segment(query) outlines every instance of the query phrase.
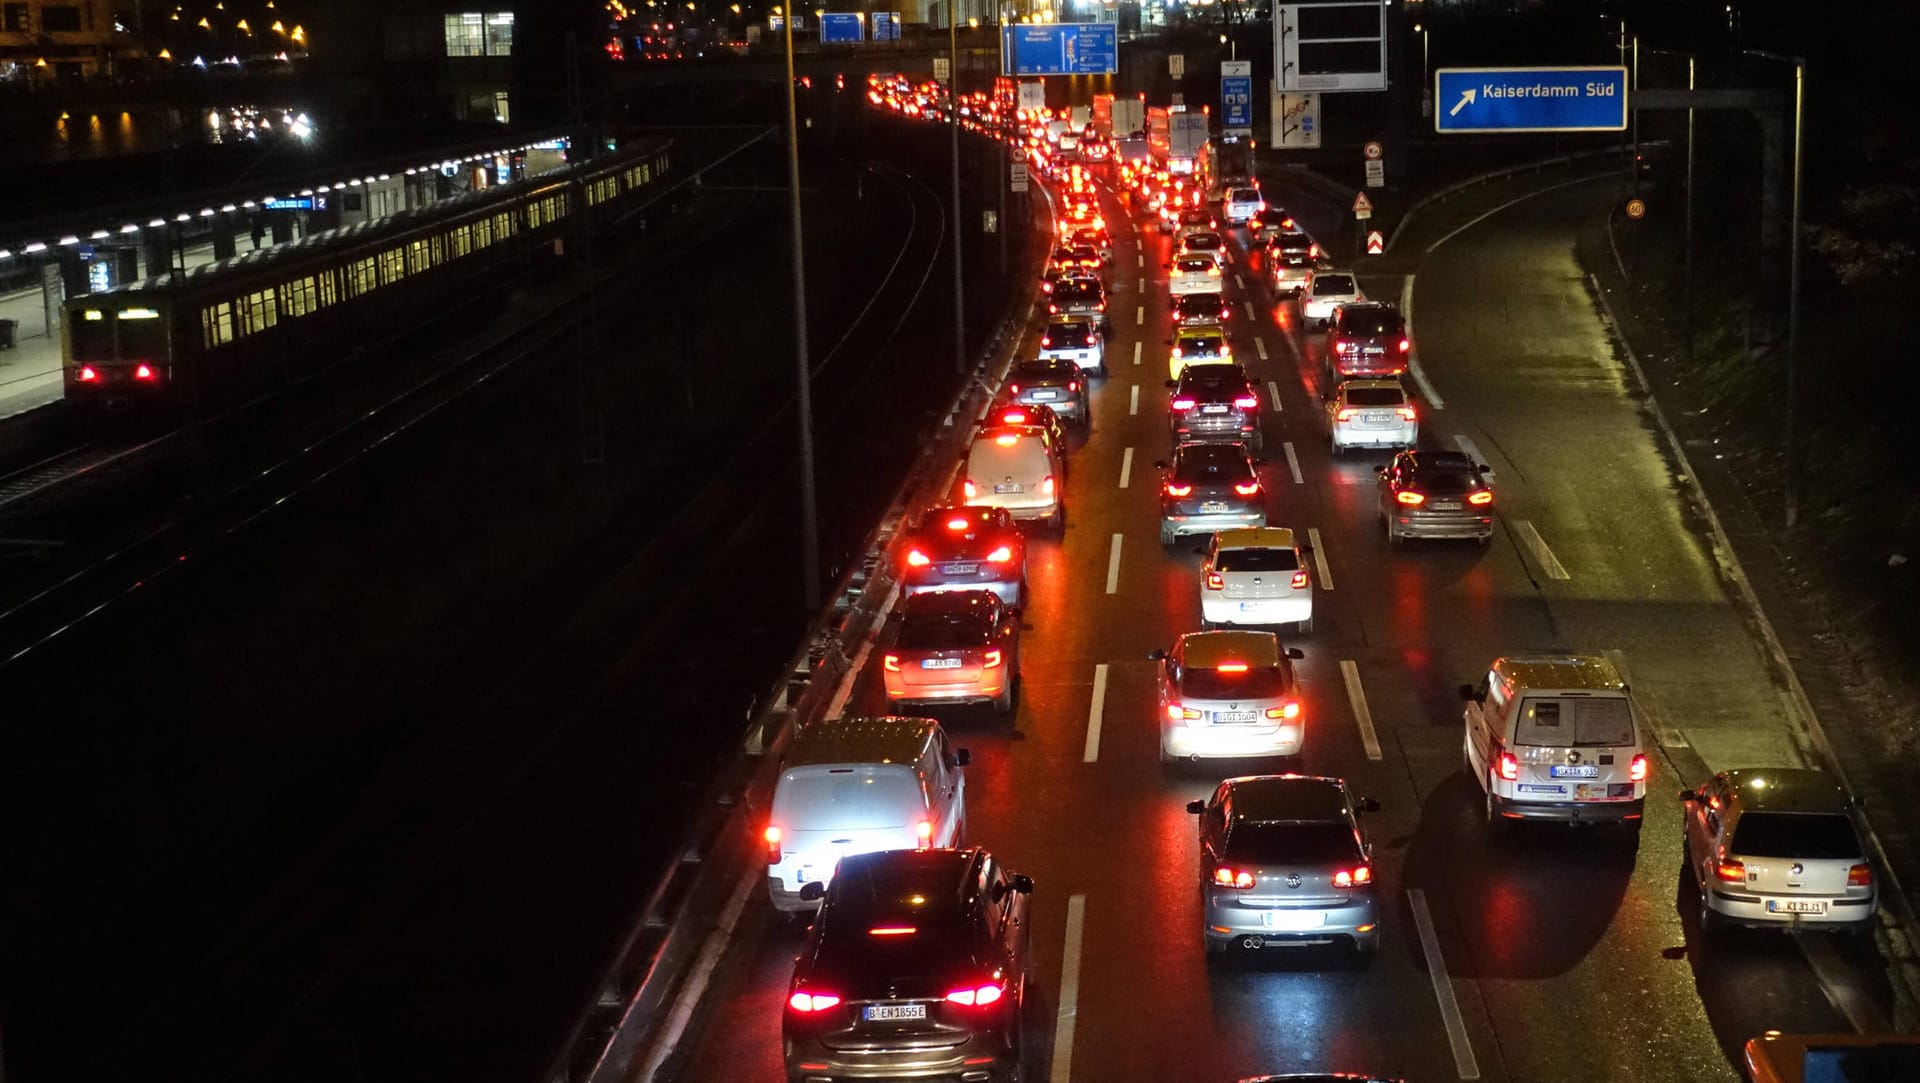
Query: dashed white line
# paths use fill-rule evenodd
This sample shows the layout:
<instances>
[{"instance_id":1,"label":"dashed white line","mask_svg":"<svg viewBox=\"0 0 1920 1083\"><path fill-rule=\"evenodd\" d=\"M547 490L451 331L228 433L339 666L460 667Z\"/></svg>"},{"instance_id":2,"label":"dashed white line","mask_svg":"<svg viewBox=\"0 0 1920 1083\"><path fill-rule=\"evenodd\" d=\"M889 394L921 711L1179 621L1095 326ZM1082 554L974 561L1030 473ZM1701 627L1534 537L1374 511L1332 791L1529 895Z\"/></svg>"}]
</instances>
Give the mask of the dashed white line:
<instances>
[{"instance_id":1,"label":"dashed white line","mask_svg":"<svg viewBox=\"0 0 1920 1083\"><path fill-rule=\"evenodd\" d=\"M1142 350L1142 342L1136 341L1133 351L1133 358L1132 363L1137 366L1141 364Z\"/></svg>"},{"instance_id":2,"label":"dashed white line","mask_svg":"<svg viewBox=\"0 0 1920 1083\"><path fill-rule=\"evenodd\" d=\"M1103 721L1104 707L1110 665L1103 663L1095 665L1092 693L1088 717L1088 723L1083 752L1083 763L1095 763L1097 759Z\"/></svg>"},{"instance_id":3,"label":"dashed white line","mask_svg":"<svg viewBox=\"0 0 1920 1083\"><path fill-rule=\"evenodd\" d=\"M1371 716L1355 661L1351 660L1340 660L1340 668L1347 689L1350 706L1362 739L1368 760L1379 761L1383 759L1383 754Z\"/></svg>"},{"instance_id":4,"label":"dashed white line","mask_svg":"<svg viewBox=\"0 0 1920 1083\"><path fill-rule=\"evenodd\" d=\"M1487 461L1471 438L1463 434L1457 434L1454 439L1456 444L1474 463L1485 466ZM1489 469L1484 472L1488 482L1492 481L1493 470Z\"/></svg>"},{"instance_id":5,"label":"dashed white line","mask_svg":"<svg viewBox=\"0 0 1920 1083\"><path fill-rule=\"evenodd\" d=\"M1115 532L1112 537L1106 584L1106 594L1117 594L1118 577L1123 540L1123 535Z\"/></svg>"},{"instance_id":6,"label":"dashed white line","mask_svg":"<svg viewBox=\"0 0 1920 1083\"><path fill-rule=\"evenodd\" d=\"M1334 585L1326 559L1320 533L1317 527L1310 527L1308 533L1313 551L1312 555L1319 577L1318 590L1333 591Z\"/></svg>"},{"instance_id":7,"label":"dashed white line","mask_svg":"<svg viewBox=\"0 0 1920 1083\"><path fill-rule=\"evenodd\" d=\"M1423 889L1414 888L1407 892L1431 981L1455 1060L1458 1078L1464 1081L1480 1080L1480 1072L1441 951Z\"/></svg>"},{"instance_id":8,"label":"dashed white line","mask_svg":"<svg viewBox=\"0 0 1920 1083\"><path fill-rule=\"evenodd\" d=\"M1257 317L1253 303L1249 301L1244 303L1244 308L1247 318L1250 322L1255 321Z\"/></svg>"},{"instance_id":9,"label":"dashed white line","mask_svg":"<svg viewBox=\"0 0 1920 1083\"><path fill-rule=\"evenodd\" d=\"M1137 279L1137 291L1144 293L1146 289L1146 280L1143 276Z\"/></svg>"},{"instance_id":10,"label":"dashed white line","mask_svg":"<svg viewBox=\"0 0 1920 1083\"><path fill-rule=\"evenodd\" d=\"M1118 487L1122 489L1128 488L1130 480L1130 475L1134 454L1134 450L1131 446L1124 450Z\"/></svg>"},{"instance_id":11,"label":"dashed white line","mask_svg":"<svg viewBox=\"0 0 1920 1083\"><path fill-rule=\"evenodd\" d=\"M1267 383L1267 387L1270 393L1270 398L1274 412L1282 412L1283 408L1280 392L1277 382L1270 379Z\"/></svg>"},{"instance_id":12,"label":"dashed white line","mask_svg":"<svg viewBox=\"0 0 1920 1083\"><path fill-rule=\"evenodd\" d=\"M1069 897L1062 961L1062 972L1054 1036L1053 1053L1049 1074L1049 1083L1070 1083L1079 987L1086 898L1085 894L1076 894Z\"/></svg>"},{"instance_id":13,"label":"dashed white line","mask_svg":"<svg viewBox=\"0 0 1920 1083\"><path fill-rule=\"evenodd\" d=\"M1245 290L1245 283L1241 275L1237 271L1234 275L1237 289Z\"/></svg>"},{"instance_id":14,"label":"dashed white line","mask_svg":"<svg viewBox=\"0 0 1920 1083\"><path fill-rule=\"evenodd\" d=\"M1144 306L1136 308L1136 325L1144 325Z\"/></svg>"},{"instance_id":15,"label":"dashed white line","mask_svg":"<svg viewBox=\"0 0 1920 1083\"><path fill-rule=\"evenodd\" d=\"M1137 267L1143 269L1145 264L1144 258L1144 254L1139 254L1137 257ZM1135 230L1136 235L1138 235L1139 231L1136 225Z\"/></svg>"},{"instance_id":16,"label":"dashed white line","mask_svg":"<svg viewBox=\"0 0 1920 1083\"><path fill-rule=\"evenodd\" d=\"M1256 337L1255 341L1256 349L1261 360L1268 360L1269 357L1266 345L1263 338Z\"/></svg>"},{"instance_id":17,"label":"dashed white line","mask_svg":"<svg viewBox=\"0 0 1920 1083\"><path fill-rule=\"evenodd\" d=\"M1130 395L1130 402L1129 411L1130 415L1137 415L1139 407L1139 385L1135 384L1131 386Z\"/></svg>"},{"instance_id":18,"label":"dashed white line","mask_svg":"<svg viewBox=\"0 0 1920 1083\"><path fill-rule=\"evenodd\" d=\"M1427 378L1419 360L1419 352L1413 329L1413 310L1412 306L1414 275L1410 274L1403 280L1400 301L1400 306L1408 339L1414 343L1408 357L1409 371L1431 407L1436 410L1446 409L1444 401Z\"/></svg>"},{"instance_id":19,"label":"dashed white line","mask_svg":"<svg viewBox=\"0 0 1920 1083\"><path fill-rule=\"evenodd\" d=\"M1304 480L1297 455L1292 441L1285 441L1283 445L1284 454L1288 464L1292 479L1295 484L1303 484Z\"/></svg>"},{"instance_id":20,"label":"dashed white line","mask_svg":"<svg viewBox=\"0 0 1920 1083\"><path fill-rule=\"evenodd\" d=\"M1549 578L1557 580L1569 580L1570 575L1529 520L1518 519L1514 521L1515 529L1533 552L1542 570Z\"/></svg>"}]
</instances>

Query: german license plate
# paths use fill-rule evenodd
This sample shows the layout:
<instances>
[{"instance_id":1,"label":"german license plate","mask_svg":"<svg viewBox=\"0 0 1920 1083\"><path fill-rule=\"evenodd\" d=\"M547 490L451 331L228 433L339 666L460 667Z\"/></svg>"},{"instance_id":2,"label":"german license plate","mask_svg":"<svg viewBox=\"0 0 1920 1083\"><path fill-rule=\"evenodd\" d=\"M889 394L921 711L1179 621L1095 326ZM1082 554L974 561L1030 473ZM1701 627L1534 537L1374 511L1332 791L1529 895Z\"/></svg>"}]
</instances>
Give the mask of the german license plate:
<instances>
[{"instance_id":1,"label":"german license plate","mask_svg":"<svg viewBox=\"0 0 1920 1083\"><path fill-rule=\"evenodd\" d=\"M1017 483L996 483L993 491L997 494L1005 494L1020 493L1023 487Z\"/></svg>"},{"instance_id":2,"label":"german license plate","mask_svg":"<svg viewBox=\"0 0 1920 1083\"><path fill-rule=\"evenodd\" d=\"M1822 900L1792 900L1770 899L1767 903L1767 910L1772 913L1809 914L1823 914L1826 910L1826 902Z\"/></svg>"},{"instance_id":3,"label":"german license plate","mask_svg":"<svg viewBox=\"0 0 1920 1083\"><path fill-rule=\"evenodd\" d=\"M1229 412L1229 407L1224 404L1208 404L1202 406L1201 411L1204 414L1225 414Z\"/></svg>"},{"instance_id":4,"label":"german license plate","mask_svg":"<svg viewBox=\"0 0 1920 1083\"><path fill-rule=\"evenodd\" d=\"M1033 391L1030 396L1037 401L1049 401L1054 400L1057 396L1057 392L1053 390L1047 390L1043 389Z\"/></svg>"},{"instance_id":5,"label":"german license plate","mask_svg":"<svg viewBox=\"0 0 1920 1083\"><path fill-rule=\"evenodd\" d=\"M1554 765L1550 767L1550 777L1557 778L1598 778L1598 765L1588 764L1578 764L1576 765Z\"/></svg>"},{"instance_id":6,"label":"german license plate","mask_svg":"<svg viewBox=\"0 0 1920 1083\"><path fill-rule=\"evenodd\" d=\"M1267 928L1279 930L1296 931L1316 929L1324 927L1325 917L1323 913L1316 911L1284 910L1270 910L1262 912L1262 923Z\"/></svg>"},{"instance_id":7,"label":"german license plate","mask_svg":"<svg viewBox=\"0 0 1920 1083\"><path fill-rule=\"evenodd\" d=\"M928 658L922 660L921 665L923 669L957 669L963 664L960 658Z\"/></svg>"},{"instance_id":8,"label":"german license plate","mask_svg":"<svg viewBox=\"0 0 1920 1083\"><path fill-rule=\"evenodd\" d=\"M1431 505L1434 511L1459 511L1462 507L1461 503L1457 501L1436 501Z\"/></svg>"},{"instance_id":9,"label":"german license plate","mask_svg":"<svg viewBox=\"0 0 1920 1083\"><path fill-rule=\"evenodd\" d=\"M1389 416L1385 411L1367 411L1362 413L1361 417L1362 421L1371 424L1379 424L1384 423L1388 420Z\"/></svg>"},{"instance_id":10,"label":"german license plate","mask_svg":"<svg viewBox=\"0 0 1920 1083\"><path fill-rule=\"evenodd\" d=\"M1202 513L1225 513L1228 509L1225 502L1217 501L1207 501L1202 503L1201 508Z\"/></svg>"},{"instance_id":11,"label":"german license plate","mask_svg":"<svg viewBox=\"0 0 1920 1083\"><path fill-rule=\"evenodd\" d=\"M1217 723L1249 723L1257 721L1259 715L1257 711L1248 710L1244 711L1213 711L1213 721Z\"/></svg>"},{"instance_id":12,"label":"german license plate","mask_svg":"<svg viewBox=\"0 0 1920 1083\"><path fill-rule=\"evenodd\" d=\"M946 575L961 576L977 574L978 568L977 562L966 562L964 563L949 563L941 565L941 572Z\"/></svg>"},{"instance_id":13,"label":"german license plate","mask_svg":"<svg viewBox=\"0 0 1920 1083\"><path fill-rule=\"evenodd\" d=\"M1261 603L1254 601L1243 601L1238 604L1238 608L1240 612L1251 612L1259 609Z\"/></svg>"},{"instance_id":14,"label":"german license plate","mask_svg":"<svg viewBox=\"0 0 1920 1083\"><path fill-rule=\"evenodd\" d=\"M925 1003L907 1003L903 1004L876 1004L866 1006L863 1010L863 1018L870 1021L924 1020L927 1016L927 1008Z\"/></svg>"}]
</instances>

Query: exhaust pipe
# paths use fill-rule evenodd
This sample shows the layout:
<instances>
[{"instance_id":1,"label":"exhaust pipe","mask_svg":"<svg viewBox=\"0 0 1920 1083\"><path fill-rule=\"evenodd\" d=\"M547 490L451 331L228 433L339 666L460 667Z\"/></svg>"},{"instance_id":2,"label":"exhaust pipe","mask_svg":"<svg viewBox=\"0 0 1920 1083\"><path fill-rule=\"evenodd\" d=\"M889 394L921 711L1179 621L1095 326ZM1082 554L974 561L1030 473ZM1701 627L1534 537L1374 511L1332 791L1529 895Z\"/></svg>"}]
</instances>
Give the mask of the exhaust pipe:
<instances>
[{"instance_id":1,"label":"exhaust pipe","mask_svg":"<svg viewBox=\"0 0 1920 1083\"><path fill-rule=\"evenodd\" d=\"M1249 950L1258 950L1264 947L1264 941L1262 937L1258 936L1247 936L1242 938L1241 942L1243 947Z\"/></svg>"}]
</instances>

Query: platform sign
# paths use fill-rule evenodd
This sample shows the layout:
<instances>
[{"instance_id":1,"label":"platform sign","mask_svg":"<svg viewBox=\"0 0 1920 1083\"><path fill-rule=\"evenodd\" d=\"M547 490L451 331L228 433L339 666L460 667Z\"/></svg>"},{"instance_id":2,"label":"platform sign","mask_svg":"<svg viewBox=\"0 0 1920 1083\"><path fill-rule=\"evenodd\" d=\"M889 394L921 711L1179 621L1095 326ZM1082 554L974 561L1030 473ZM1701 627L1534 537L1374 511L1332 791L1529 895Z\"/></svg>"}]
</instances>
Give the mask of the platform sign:
<instances>
[{"instance_id":1,"label":"platform sign","mask_svg":"<svg viewBox=\"0 0 1920 1083\"><path fill-rule=\"evenodd\" d=\"M1252 128L1252 89L1251 62L1221 62L1220 96L1222 113L1222 128L1227 131L1242 131L1250 133Z\"/></svg>"},{"instance_id":2,"label":"platform sign","mask_svg":"<svg viewBox=\"0 0 1920 1083\"><path fill-rule=\"evenodd\" d=\"M1434 116L1436 133L1533 132L1624 131L1628 124L1627 68L1616 66L1587 67L1444 69L1435 70Z\"/></svg>"},{"instance_id":3,"label":"platform sign","mask_svg":"<svg viewBox=\"0 0 1920 1083\"><path fill-rule=\"evenodd\" d=\"M863 16L859 13L823 13L820 17L820 43L828 44L862 43L865 39L865 30Z\"/></svg>"},{"instance_id":4,"label":"platform sign","mask_svg":"<svg viewBox=\"0 0 1920 1083\"><path fill-rule=\"evenodd\" d=\"M1117 70L1117 25L1110 23L1053 24L1011 24L1003 29L1003 42L1010 71L1002 74L1027 75L1084 75L1115 74Z\"/></svg>"},{"instance_id":5,"label":"platform sign","mask_svg":"<svg viewBox=\"0 0 1920 1083\"><path fill-rule=\"evenodd\" d=\"M872 41L899 41L901 36L901 17L899 12L874 11L872 15Z\"/></svg>"}]
</instances>

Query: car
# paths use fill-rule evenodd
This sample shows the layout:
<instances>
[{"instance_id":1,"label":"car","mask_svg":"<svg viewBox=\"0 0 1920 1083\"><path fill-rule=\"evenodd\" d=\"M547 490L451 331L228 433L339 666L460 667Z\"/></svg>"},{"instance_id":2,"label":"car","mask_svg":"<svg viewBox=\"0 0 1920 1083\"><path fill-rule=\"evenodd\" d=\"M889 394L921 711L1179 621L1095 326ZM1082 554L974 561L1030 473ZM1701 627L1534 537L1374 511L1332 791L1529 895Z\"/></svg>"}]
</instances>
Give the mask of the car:
<instances>
[{"instance_id":1,"label":"car","mask_svg":"<svg viewBox=\"0 0 1920 1083\"><path fill-rule=\"evenodd\" d=\"M1267 243L1264 257L1270 281L1275 292L1285 295L1297 295L1312 270L1319 266L1322 256L1319 246L1303 230L1282 231Z\"/></svg>"},{"instance_id":2,"label":"car","mask_svg":"<svg viewBox=\"0 0 1920 1083\"><path fill-rule=\"evenodd\" d=\"M1151 651L1147 657L1156 664L1157 710L1160 728L1160 761L1165 763L1206 758L1297 755L1303 746L1304 724L1300 692L1291 661L1304 656L1298 649L1284 648L1272 631L1236 630L1189 632L1178 637L1169 649Z\"/></svg>"},{"instance_id":3,"label":"car","mask_svg":"<svg viewBox=\"0 0 1920 1083\"><path fill-rule=\"evenodd\" d=\"M1223 202L1223 214L1229 226L1247 226L1266 205L1263 195L1258 187L1243 187L1230 187Z\"/></svg>"},{"instance_id":4,"label":"car","mask_svg":"<svg viewBox=\"0 0 1920 1083\"><path fill-rule=\"evenodd\" d=\"M1260 428L1261 401L1251 376L1236 362L1195 364L1184 367L1179 378L1166 382L1171 394L1169 402L1169 428L1173 443L1223 441L1244 443L1256 454L1264 444Z\"/></svg>"},{"instance_id":5,"label":"car","mask_svg":"<svg viewBox=\"0 0 1920 1083\"><path fill-rule=\"evenodd\" d=\"M895 610L897 633L883 655L883 685L890 708L914 704L990 704L996 713L1005 716L1013 711L1017 694L1019 619L1015 608L1005 605L995 593L984 589L914 594L903 599Z\"/></svg>"},{"instance_id":6,"label":"car","mask_svg":"<svg viewBox=\"0 0 1920 1083\"><path fill-rule=\"evenodd\" d=\"M1161 492L1160 544L1171 546L1178 537L1240 527L1268 525L1263 491L1254 462L1243 444L1194 443L1175 447L1171 461L1159 461L1155 465L1166 473Z\"/></svg>"},{"instance_id":7,"label":"car","mask_svg":"<svg viewBox=\"0 0 1920 1083\"><path fill-rule=\"evenodd\" d=\"M1075 244L1070 250L1076 265L1097 275L1105 260L1099 249L1094 246L1085 244Z\"/></svg>"},{"instance_id":8,"label":"car","mask_svg":"<svg viewBox=\"0 0 1920 1083\"><path fill-rule=\"evenodd\" d=\"M1088 389L1084 376L1076 363L1062 359L1045 357L1019 362L1011 366L1003 393L1009 402L1025 406L1042 407L1050 410L1061 419L1071 419L1084 424L1090 419Z\"/></svg>"},{"instance_id":9,"label":"car","mask_svg":"<svg viewBox=\"0 0 1920 1083\"><path fill-rule=\"evenodd\" d=\"M1176 256L1192 253L1212 253L1225 262L1228 256L1228 249L1225 238L1219 232L1208 230L1196 230L1183 233L1178 240Z\"/></svg>"},{"instance_id":10,"label":"car","mask_svg":"<svg viewBox=\"0 0 1920 1083\"><path fill-rule=\"evenodd\" d=\"M1200 551L1206 558L1201 570L1202 618L1206 626L1294 624L1303 635L1312 630L1313 590L1306 560L1311 548L1297 544L1293 530L1277 527L1255 527L1222 530Z\"/></svg>"},{"instance_id":11,"label":"car","mask_svg":"<svg viewBox=\"0 0 1920 1083\"><path fill-rule=\"evenodd\" d=\"M1468 538L1490 545L1495 497L1486 475L1487 468L1460 452L1407 450L1396 454L1390 463L1378 469L1378 509L1390 547L1399 545L1406 538Z\"/></svg>"},{"instance_id":12,"label":"car","mask_svg":"<svg viewBox=\"0 0 1920 1083\"><path fill-rule=\"evenodd\" d=\"M981 429L972 438L959 486L960 496L967 506L1004 507L1016 521L1043 521L1056 532L1064 527L1065 449L1042 428L1034 426L1000 425Z\"/></svg>"},{"instance_id":13,"label":"car","mask_svg":"<svg viewBox=\"0 0 1920 1083\"><path fill-rule=\"evenodd\" d=\"M1308 271L1300 290L1300 305L1302 318L1310 326L1323 326L1331 319L1339 306L1367 300L1352 271L1328 268L1316 268Z\"/></svg>"},{"instance_id":14,"label":"car","mask_svg":"<svg viewBox=\"0 0 1920 1083\"><path fill-rule=\"evenodd\" d=\"M1495 659L1477 684L1459 685L1464 721L1463 756L1467 771L1484 793L1487 830L1494 833L1515 822L1607 823L1640 829L1651 762L1645 750L1645 730L1626 684L1612 661L1602 654L1519 654Z\"/></svg>"},{"instance_id":15,"label":"car","mask_svg":"<svg viewBox=\"0 0 1920 1083\"><path fill-rule=\"evenodd\" d=\"M1061 453L1060 465L1063 481L1069 464L1066 454L1067 447L1065 429L1056 413L1044 403L1025 403L1002 397L994 400L982 422L983 427L1002 428L1029 428L1039 430L1046 442Z\"/></svg>"},{"instance_id":16,"label":"car","mask_svg":"<svg viewBox=\"0 0 1920 1083\"><path fill-rule=\"evenodd\" d=\"M1023 1075L1025 997L1031 961L1029 903L1034 881L1009 869L983 848L904 850L844 857L831 885L809 891L823 898L797 958L783 1007L782 1038L788 1080L875 1078L1018 1079Z\"/></svg>"},{"instance_id":17,"label":"car","mask_svg":"<svg viewBox=\"0 0 1920 1083\"><path fill-rule=\"evenodd\" d=\"M1344 942L1365 956L1377 952L1380 941L1371 848L1359 814L1379 809L1376 800L1354 797L1344 780L1335 777L1288 774L1243 776L1222 780L1209 799L1192 801L1185 807L1199 819L1203 941L1210 959L1237 947L1247 950Z\"/></svg>"},{"instance_id":18,"label":"car","mask_svg":"<svg viewBox=\"0 0 1920 1083\"><path fill-rule=\"evenodd\" d=\"M1268 204L1261 209L1246 223L1249 233L1249 246L1264 245L1283 232L1294 231L1298 228L1296 221L1285 209Z\"/></svg>"},{"instance_id":19,"label":"car","mask_svg":"<svg viewBox=\"0 0 1920 1083\"><path fill-rule=\"evenodd\" d=\"M1104 228L1105 223L1096 206L1090 193L1076 198L1069 199L1063 209L1061 223L1061 233L1066 234L1081 228Z\"/></svg>"},{"instance_id":20,"label":"car","mask_svg":"<svg viewBox=\"0 0 1920 1083\"><path fill-rule=\"evenodd\" d=\"M1354 448L1412 448L1417 442L1419 428L1418 411L1398 379L1349 379L1336 385L1324 404L1332 454L1337 457Z\"/></svg>"},{"instance_id":21,"label":"car","mask_svg":"<svg viewBox=\"0 0 1920 1083\"><path fill-rule=\"evenodd\" d=\"M954 590L989 590L1008 606L1023 606L1026 594L1026 541L1006 509L957 505L938 505L927 509L902 538L900 580L903 596Z\"/></svg>"},{"instance_id":22,"label":"car","mask_svg":"<svg viewBox=\"0 0 1920 1083\"><path fill-rule=\"evenodd\" d=\"M1094 248L1104 261L1111 259L1112 253L1111 237L1105 228L1082 227L1074 230L1068 239L1073 246L1088 246Z\"/></svg>"},{"instance_id":23,"label":"car","mask_svg":"<svg viewBox=\"0 0 1920 1083\"><path fill-rule=\"evenodd\" d=\"M1877 905L1878 887L1874 869L1853 819L1853 802L1835 777L1810 769L1754 768L1722 771L1696 789L1682 790L1684 859L1698 887L1700 929L1707 934L1728 926L1869 931Z\"/></svg>"},{"instance_id":24,"label":"car","mask_svg":"<svg viewBox=\"0 0 1920 1083\"><path fill-rule=\"evenodd\" d=\"M1223 274L1222 263L1216 254L1209 252L1194 253L1190 252L1178 255L1166 267L1170 272L1168 286L1170 293L1174 295L1197 292L1220 292Z\"/></svg>"},{"instance_id":25,"label":"car","mask_svg":"<svg viewBox=\"0 0 1920 1083\"><path fill-rule=\"evenodd\" d=\"M1103 337L1095 320L1081 315L1064 319L1056 318L1050 321L1043 331L1039 351L1039 359L1070 361L1081 371L1107 375Z\"/></svg>"},{"instance_id":26,"label":"car","mask_svg":"<svg viewBox=\"0 0 1920 1083\"><path fill-rule=\"evenodd\" d=\"M1176 327L1174 337L1170 340L1169 379L1179 380L1186 369L1200 365L1227 363L1232 362L1232 349L1226 338L1224 328L1213 323Z\"/></svg>"},{"instance_id":27,"label":"car","mask_svg":"<svg viewBox=\"0 0 1920 1083\"><path fill-rule=\"evenodd\" d=\"M1218 220L1207 208L1190 206L1180 211L1175 217L1175 223L1177 230L1183 233L1193 231L1214 231L1218 229Z\"/></svg>"},{"instance_id":28,"label":"car","mask_svg":"<svg viewBox=\"0 0 1920 1083\"><path fill-rule=\"evenodd\" d=\"M1407 370L1411 353L1411 344L1403 317L1395 305L1375 300L1343 304L1333 312L1327 333L1325 363L1327 375L1334 380L1361 376L1398 376Z\"/></svg>"},{"instance_id":29,"label":"car","mask_svg":"<svg viewBox=\"0 0 1920 1083\"><path fill-rule=\"evenodd\" d=\"M1105 290L1099 279L1089 276L1071 275L1058 280L1048 299L1048 311L1050 315L1086 315L1099 321L1104 329L1107 320Z\"/></svg>"},{"instance_id":30,"label":"car","mask_svg":"<svg viewBox=\"0 0 1920 1083\"><path fill-rule=\"evenodd\" d=\"M1217 292L1180 293L1172 298L1171 310L1175 327L1224 324L1230 318L1231 310L1223 295Z\"/></svg>"}]
</instances>

